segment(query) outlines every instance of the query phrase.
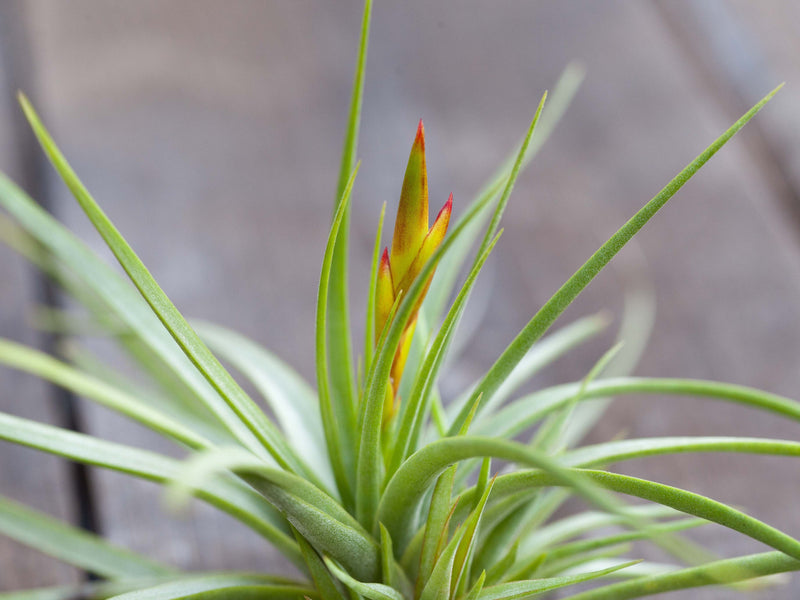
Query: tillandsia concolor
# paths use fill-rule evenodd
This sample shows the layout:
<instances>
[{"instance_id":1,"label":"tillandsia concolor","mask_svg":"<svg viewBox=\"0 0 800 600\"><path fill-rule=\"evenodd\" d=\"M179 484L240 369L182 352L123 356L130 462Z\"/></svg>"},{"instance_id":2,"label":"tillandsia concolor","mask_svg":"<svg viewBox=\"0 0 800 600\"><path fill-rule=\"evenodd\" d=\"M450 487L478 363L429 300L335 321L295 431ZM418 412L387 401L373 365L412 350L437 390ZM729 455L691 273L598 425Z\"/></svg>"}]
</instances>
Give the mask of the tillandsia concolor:
<instances>
[{"instance_id":1,"label":"tillandsia concolor","mask_svg":"<svg viewBox=\"0 0 800 600\"><path fill-rule=\"evenodd\" d=\"M626 373L648 328L638 314L622 315L627 346L616 346L588 368L585 378L524 394L517 392L536 372L607 326L604 317L588 316L543 337L566 308L660 208L774 96L776 88L739 119L626 222L539 309L488 370L456 398L441 398L439 377L474 285L500 235L499 224L518 175L540 148L577 89L578 73L569 67L546 104L543 96L521 144L478 196L450 224L451 199L429 227L423 130L420 124L405 174L391 248L382 251L381 221L373 250L362 361L353 357L347 290L348 233L371 7L366 1L333 221L322 262L316 311L316 391L271 352L225 327L185 320L73 171L28 101L21 96L21 106L46 155L125 271L122 277L5 176L0 176L0 238L53 278L83 311L54 311L63 330L87 324L106 333L141 367L142 380L132 380L73 345L70 363L8 340L0 340L0 363L55 383L143 425L179 445L184 460L0 412L0 439L164 485L169 503L181 507L192 495L243 522L292 564L279 574L234 571L184 572L154 556L143 556L0 495L0 533L97 576L83 585L0 593L0 599L113 598L131 600L194 598L311 598L317 600L512 600L555 591L572 600L619 600L708 585L741 587L752 580L800 569L800 541L736 508L694 492L616 473L611 466L637 457L692 452L722 452L800 456L800 442L740 437L675 437L632 439L580 446L580 433L597 420L612 397L631 394L682 395L744 405L798 422L800 403L764 391L712 381L631 377ZM713 523L765 544L769 552L719 558L683 536L685 530ZM637 539L657 545L673 557L668 564L637 560ZM219 360L234 368L268 404L269 416ZM591 506L568 517L558 510L570 496L578 496Z\"/></svg>"}]
</instances>

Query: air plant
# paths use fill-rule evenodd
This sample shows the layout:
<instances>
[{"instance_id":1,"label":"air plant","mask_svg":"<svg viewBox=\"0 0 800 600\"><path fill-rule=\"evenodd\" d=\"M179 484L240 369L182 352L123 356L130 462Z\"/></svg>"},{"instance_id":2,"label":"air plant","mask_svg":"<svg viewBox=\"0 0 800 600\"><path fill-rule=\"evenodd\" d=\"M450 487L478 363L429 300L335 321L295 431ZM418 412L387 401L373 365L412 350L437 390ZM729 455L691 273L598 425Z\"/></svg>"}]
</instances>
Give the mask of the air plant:
<instances>
[{"instance_id":1,"label":"air plant","mask_svg":"<svg viewBox=\"0 0 800 600\"><path fill-rule=\"evenodd\" d=\"M365 319L366 333L360 370L354 367L346 280L351 191L356 183L356 149L371 5L367 0L334 215L322 264L316 315L316 392L276 356L240 335L217 325L187 322L72 170L24 96L21 105L48 158L128 275L127 281L4 176L0 177L3 240L33 261L82 305L89 320L109 333L140 365L152 387L99 376L88 363L74 365L7 340L0 340L0 363L36 375L116 411L181 445L185 461L1 413L0 438L70 459L164 484L169 503L182 507L192 495L239 519L281 552L295 568L295 573L186 573L0 497L0 532L100 577L81 586L1 593L0 598L287 598L397 600L512 600L556 590L573 600L618 600L707 585L731 585L800 568L800 541L728 505L689 491L616 473L609 467L633 458L682 452L732 452L798 456L800 442L737 437L647 438L580 446L578 432L596 420L610 397L631 394L685 395L736 403L800 421L800 403L759 390L711 381L629 377L619 365L619 345L602 356L583 379L517 396L518 387L549 362L602 331L605 321L592 315L544 337L561 313L667 201L774 96L775 89L730 127L603 244L534 315L483 376L455 400L444 402L439 393L440 372L474 286L501 233L498 226L518 175L542 145L576 88L572 70L559 82L546 109L543 96L521 145L479 196L451 223L452 195L430 225L423 127L420 122L405 173L391 244L381 251L383 215L376 235ZM712 522L766 544L770 552L720 559L681 536L682 531ZM676 558L669 566L628 557L630 541L655 543ZM272 417L245 392L216 356L238 369L265 398ZM569 496L581 496L592 508L571 516L553 516ZM457 275L466 264L466 279L458 288Z\"/></svg>"}]
</instances>

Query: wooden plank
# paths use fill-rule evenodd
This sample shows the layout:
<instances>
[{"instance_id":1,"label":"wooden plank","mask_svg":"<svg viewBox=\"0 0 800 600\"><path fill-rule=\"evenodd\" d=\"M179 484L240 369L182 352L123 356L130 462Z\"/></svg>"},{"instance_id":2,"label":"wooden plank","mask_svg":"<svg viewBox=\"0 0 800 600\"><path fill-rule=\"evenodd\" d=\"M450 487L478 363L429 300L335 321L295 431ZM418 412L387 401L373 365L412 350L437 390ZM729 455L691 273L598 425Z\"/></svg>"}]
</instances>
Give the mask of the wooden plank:
<instances>
[{"instance_id":1,"label":"wooden plank","mask_svg":"<svg viewBox=\"0 0 800 600\"><path fill-rule=\"evenodd\" d=\"M358 3L228 3L139 3L120 6L34 2L48 121L79 172L182 310L235 327L278 351L306 375L311 374L313 300L337 165L359 14ZM458 10L421 1L381 4L376 8L360 152L363 162L355 197L354 306L361 307L370 237L381 201L395 202L416 119L426 118L432 204L443 202L452 189L459 208L519 138L541 95L571 58L582 58L590 72L583 91L544 154L517 187L506 221L507 231L492 265L496 272L489 318L465 356L455 384L485 368L523 323L598 244L733 120L714 95L700 85L660 15L649 5L629 3L509 3L501 9L476 1L460 3ZM768 197L772 188L743 139L736 139L641 235L640 246L649 264L659 300L658 323L641 374L720 378L793 395L800 385L800 293L797 276L798 255L789 227ZM160 514L157 489L102 474L103 524L112 539L182 566L249 568L269 564L269 551L226 521L204 513L180 524ZM788 531L800 531L799 515L782 499L796 496L797 469L785 461L681 457L634 464L629 470L749 507L754 514ZM795 428L769 417L711 403L651 399L620 401L592 438L606 439L625 429L629 435L734 434L797 437ZM92 430L100 436L170 450L144 433L99 410L91 412ZM610 273L602 275L568 316L621 304L618 280ZM597 344L549 373L546 382L580 377L603 349ZM709 530L700 537L726 556L758 549L752 544ZM73 207L66 220L103 250ZM795 584L775 591L774 598L792 598L799 588ZM691 595L703 599L721 597L710 591Z\"/></svg>"}]
</instances>

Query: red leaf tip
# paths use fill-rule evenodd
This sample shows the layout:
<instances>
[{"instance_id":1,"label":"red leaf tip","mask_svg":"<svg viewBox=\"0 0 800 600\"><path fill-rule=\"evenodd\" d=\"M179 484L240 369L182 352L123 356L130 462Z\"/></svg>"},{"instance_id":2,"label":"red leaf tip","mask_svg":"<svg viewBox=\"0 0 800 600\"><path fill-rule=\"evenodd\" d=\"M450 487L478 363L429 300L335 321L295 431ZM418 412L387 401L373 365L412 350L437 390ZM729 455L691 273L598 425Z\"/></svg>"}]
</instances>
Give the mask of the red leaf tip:
<instances>
[{"instance_id":1,"label":"red leaf tip","mask_svg":"<svg viewBox=\"0 0 800 600\"><path fill-rule=\"evenodd\" d=\"M421 146L424 151L424 126L423 121L424 120L420 119L418 125L417 133L416 134L415 143Z\"/></svg>"}]
</instances>

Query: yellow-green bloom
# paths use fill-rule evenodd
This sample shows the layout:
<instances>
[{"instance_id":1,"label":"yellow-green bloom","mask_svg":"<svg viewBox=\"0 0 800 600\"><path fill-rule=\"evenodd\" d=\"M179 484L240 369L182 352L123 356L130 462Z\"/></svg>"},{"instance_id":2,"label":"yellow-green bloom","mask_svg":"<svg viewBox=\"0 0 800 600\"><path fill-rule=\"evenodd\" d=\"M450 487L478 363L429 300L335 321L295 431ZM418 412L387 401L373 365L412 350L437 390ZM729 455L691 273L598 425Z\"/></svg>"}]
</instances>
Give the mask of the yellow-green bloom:
<instances>
[{"instance_id":1,"label":"yellow-green bloom","mask_svg":"<svg viewBox=\"0 0 800 600\"><path fill-rule=\"evenodd\" d=\"M400 291L407 292L425 264L441 243L447 231L452 209L452 194L438 214L433 224L429 229L428 191L423 122L420 121L405 173L390 252L388 248L384 250L379 266L376 292L375 321L375 341L376 345L394 303ZM397 392L412 339L419 309L431 280L431 274L405 328L391 371L391 384L388 388L384 413L384 422L391 419L396 409Z\"/></svg>"}]
</instances>

